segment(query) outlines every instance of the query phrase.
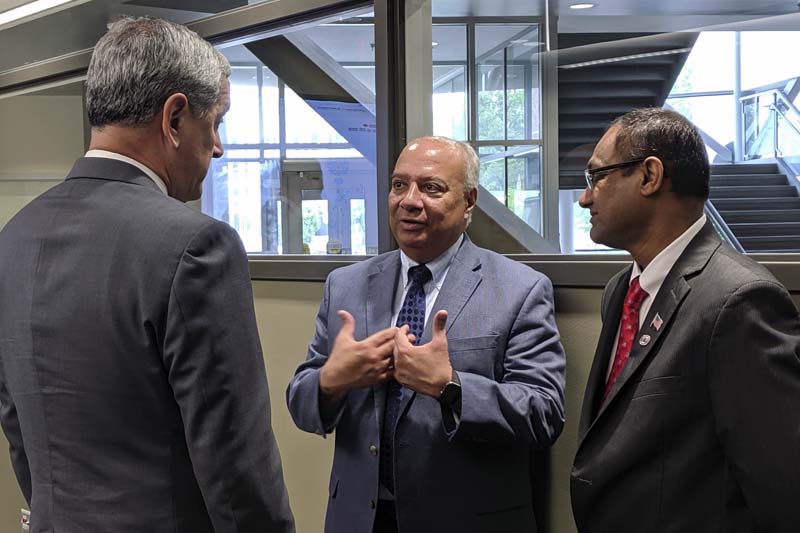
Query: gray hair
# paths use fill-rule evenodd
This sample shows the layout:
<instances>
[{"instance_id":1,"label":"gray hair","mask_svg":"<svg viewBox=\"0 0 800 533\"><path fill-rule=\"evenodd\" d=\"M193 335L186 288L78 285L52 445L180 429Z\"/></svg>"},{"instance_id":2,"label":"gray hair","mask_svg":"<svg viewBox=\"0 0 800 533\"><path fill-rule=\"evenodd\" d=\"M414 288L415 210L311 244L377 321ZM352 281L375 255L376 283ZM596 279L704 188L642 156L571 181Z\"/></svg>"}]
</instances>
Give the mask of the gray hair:
<instances>
[{"instance_id":1,"label":"gray hair","mask_svg":"<svg viewBox=\"0 0 800 533\"><path fill-rule=\"evenodd\" d=\"M126 17L110 24L107 32L96 44L88 70L86 84L86 102L89 121L94 128L115 124L133 127L146 125L158 114L168 97L176 93L185 94L194 117L203 117L219 99L223 81L229 77L231 70L227 59L210 44L188 28L165 20L146 17L136 18Z\"/></svg>"},{"instance_id":2,"label":"gray hair","mask_svg":"<svg viewBox=\"0 0 800 533\"><path fill-rule=\"evenodd\" d=\"M465 193L469 193L478 188L479 182L480 163L479 158L475 150L469 143L455 140L444 136L424 136L413 140L411 144L425 140L438 142L446 145L459 152L463 158L465 170L464 177L464 185Z\"/></svg>"}]
</instances>

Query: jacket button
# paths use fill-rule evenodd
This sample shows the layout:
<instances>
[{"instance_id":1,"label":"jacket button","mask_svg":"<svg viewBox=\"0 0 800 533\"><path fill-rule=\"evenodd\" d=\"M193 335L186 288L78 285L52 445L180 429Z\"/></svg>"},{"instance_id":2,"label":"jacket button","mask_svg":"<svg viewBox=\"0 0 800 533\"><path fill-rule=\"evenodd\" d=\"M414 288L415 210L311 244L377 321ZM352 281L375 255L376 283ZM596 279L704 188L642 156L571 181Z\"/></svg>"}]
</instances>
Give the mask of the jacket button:
<instances>
[{"instance_id":1,"label":"jacket button","mask_svg":"<svg viewBox=\"0 0 800 533\"><path fill-rule=\"evenodd\" d=\"M369 450L372 456L377 456L378 450L377 446L373 445L370 445Z\"/></svg>"},{"instance_id":2,"label":"jacket button","mask_svg":"<svg viewBox=\"0 0 800 533\"><path fill-rule=\"evenodd\" d=\"M374 509L376 508L376 504L375 500L371 500L370 499L369 504L370 509Z\"/></svg>"}]
</instances>

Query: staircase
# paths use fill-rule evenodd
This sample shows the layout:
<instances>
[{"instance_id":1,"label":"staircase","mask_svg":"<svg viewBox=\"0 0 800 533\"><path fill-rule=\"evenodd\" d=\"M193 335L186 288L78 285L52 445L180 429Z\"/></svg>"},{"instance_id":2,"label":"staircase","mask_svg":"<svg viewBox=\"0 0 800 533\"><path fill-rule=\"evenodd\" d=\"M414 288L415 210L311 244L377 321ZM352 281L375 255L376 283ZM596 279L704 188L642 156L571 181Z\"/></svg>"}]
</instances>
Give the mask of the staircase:
<instances>
[{"instance_id":1,"label":"staircase","mask_svg":"<svg viewBox=\"0 0 800 533\"><path fill-rule=\"evenodd\" d=\"M624 33L620 34L558 34L559 142L560 189L582 189L586 186L583 171L595 145L610 122L615 118L635 108L641 107L662 106L674 83L697 37L695 33L649 34Z\"/></svg>"},{"instance_id":2,"label":"staircase","mask_svg":"<svg viewBox=\"0 0 800 533\"><path fill-rule=\"evenodd\" d=\"M710 201L738 240L746 252L755 253L800 253L800 196L797 188L790 184L789 178L780 172L776 164L712 165L710 185Z\"/></svg>"}]
</instances>

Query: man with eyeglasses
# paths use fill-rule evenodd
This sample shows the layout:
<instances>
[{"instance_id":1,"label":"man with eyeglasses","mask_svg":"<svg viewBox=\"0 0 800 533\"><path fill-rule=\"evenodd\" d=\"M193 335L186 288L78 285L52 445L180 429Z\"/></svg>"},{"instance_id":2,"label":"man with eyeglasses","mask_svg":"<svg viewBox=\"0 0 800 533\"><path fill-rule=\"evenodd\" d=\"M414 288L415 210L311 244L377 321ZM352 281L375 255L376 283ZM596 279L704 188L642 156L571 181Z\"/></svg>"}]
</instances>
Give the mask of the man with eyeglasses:
<instances>
[{"instance_id":1,"label":"man with eyeglasses","mask_svg":"<svg viewBox=\"0 0 800 533\"><path fill-rule=\"evenodd\" d=\"M656 108L634 110L613 122L597 145L585 172L587 185L579 204L591 212L591 238L596 242L628 251L635 262L610 280L602 297L603 325L585 393L579 426L578 447L571 476L571 495L575 519L580 532L707 532L797 531L800 513L800 317L789 292L764 268L722 242L703 212L709 189L709 167L705 147L696 128L678 113Z\"/></svg>"}]
</instances>

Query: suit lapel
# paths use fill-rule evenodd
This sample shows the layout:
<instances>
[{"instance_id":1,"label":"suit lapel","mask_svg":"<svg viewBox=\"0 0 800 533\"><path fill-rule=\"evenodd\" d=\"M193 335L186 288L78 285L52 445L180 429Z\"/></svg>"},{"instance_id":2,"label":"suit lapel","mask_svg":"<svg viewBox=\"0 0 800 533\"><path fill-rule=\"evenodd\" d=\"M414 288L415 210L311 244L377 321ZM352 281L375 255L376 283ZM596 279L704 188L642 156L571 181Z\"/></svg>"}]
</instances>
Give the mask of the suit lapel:
<instances>
[{"instance_id":1,"label":"suit lapel","mask_svg":"<svg viewBox=\"0 0 800 533\"><path fill-rule=\"evenodd\" d=\"M430 314L426 322L420 344L424 344L430 341L432 337L432 323L436 312L443 309L448 311L446 331L449 331L455 321L482 280L479 250L468 238L465 233L463 242L452 261L444 282L434 303ZM416 394L409 389L404 388L404 393L399 413L398 420L402 417Z\"/></svg>"},{"instance_id":2,"label":"suit lapel","mask_svg":"<svg viewBox=\"0 0 800 533\"><path fill-rule=\"evenodd\" d=\"M368 276L367 298L365 315L366 319L366 335L369 336L390 326L391 322L393 301L397 286L400 269L400 260L398 250L388 254L384 260L376 264ZM386 386L384 382L373 386L374 403L376 420L379 430L379 435L382 428L386 394Z\"/></svg>"},{"instance_id":3,"label":"suit lapel","mask_svg":"<svg viewBox=\"0 0 800 533\"><path fill-rule=\"evenodd\" d=\"M579 426L579 441L583 438L595 418L605 386L610 355L616 336L625 296L627 292L631 268L629 267L618 276L616 283L609 286L609 298L604 302L603 315L603 323L587 385L583 401Z\"/></svg>"},{"instance_id":4,"label":"suit lapel","mask_svg":"<svg viewBox=\"0 0 800 533\"><path fill-rule=\"evenodd\" d=\"M688 245L665 279L636 337L628 360L610 393L596 417L589 418L587 427L583 426L586 415L587 399L584 403L579 434L579 448L588 433L614 404L616 398L642 364L650 358L656 356L661 337L666 334L678 308L691 290L691 278L704 268L721 243L709 221ZM599 345L590 377L590 383L595 372L598 360L602 362L601 367L605 370L621 312L622 299L610 302L606 312L611 311L615 314L615 320L608 325L612 328L610 344L601 353ZM622 291L622 298L627 290L628 275L623 277L618 284L614 300L618 298L617 292ZM661 320L661 325L657 328L653 323L657 313ZM594 395L602 394L599 384L595 389ZM604 323L603 333L607 329Z\"/></svg>"}]
</instances>

